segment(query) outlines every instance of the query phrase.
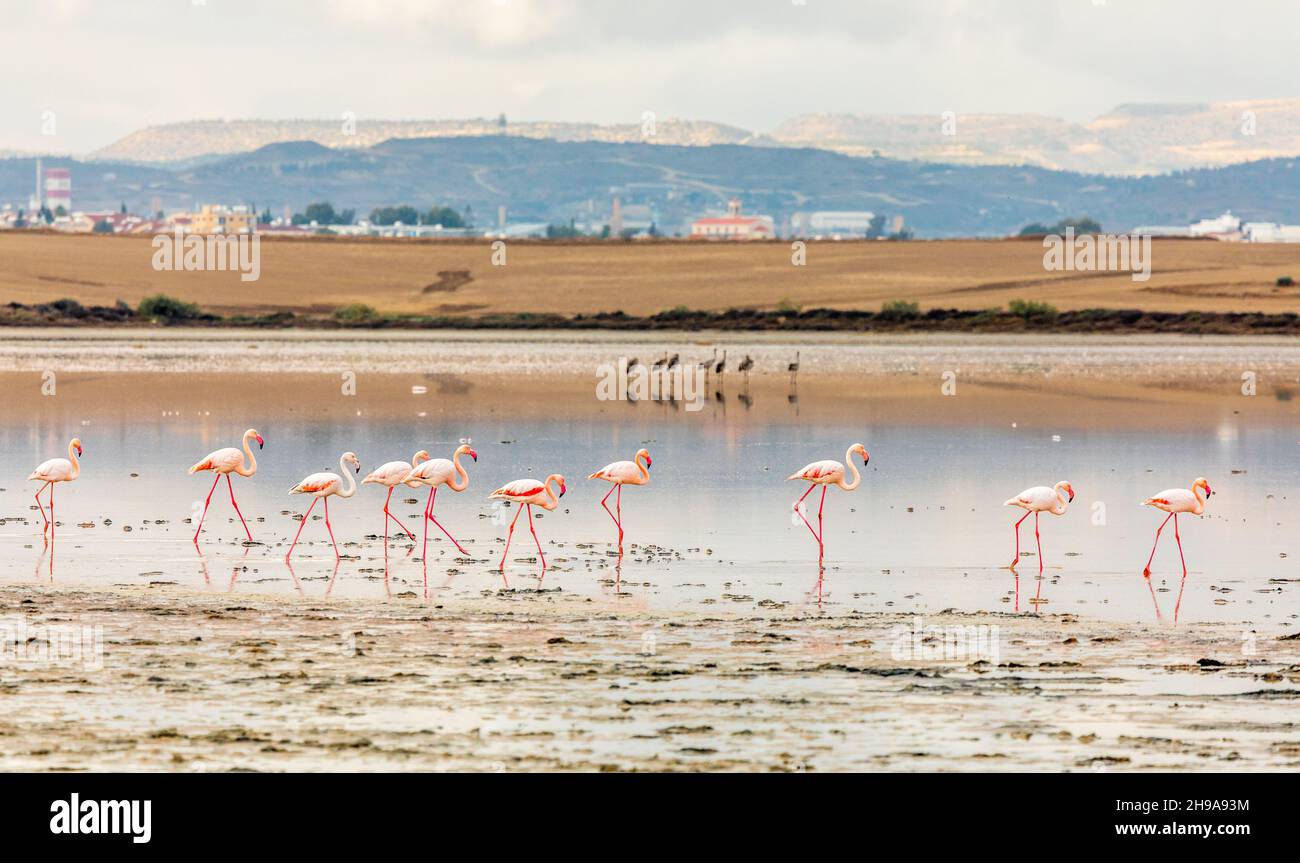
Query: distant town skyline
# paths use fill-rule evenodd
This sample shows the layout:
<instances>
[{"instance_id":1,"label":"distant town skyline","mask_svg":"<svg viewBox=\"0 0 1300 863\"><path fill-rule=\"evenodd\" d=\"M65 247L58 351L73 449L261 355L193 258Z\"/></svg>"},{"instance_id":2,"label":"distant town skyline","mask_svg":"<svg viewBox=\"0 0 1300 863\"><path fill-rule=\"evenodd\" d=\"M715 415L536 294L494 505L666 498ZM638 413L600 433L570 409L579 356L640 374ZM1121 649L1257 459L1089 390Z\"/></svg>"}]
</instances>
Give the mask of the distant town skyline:
<instances>
[{"instance_id":1,"label":"distant town skyline","mask_svg":"<svg viewBox=\"0 0 1300 863\"><path fill-rule=\"evenodd\" d=\"M1201 0L922 0L905 4L867 0L771 0L744 3L674 0L636 6L586 0L332 0L259 3L248 0L129 0L112 4L67 0L30 4L2 0L6 34L0 64L6 83L6 110L0 113L0 150L82 154L146 126L197 119L330 119L351 111L360 119L441 119L508 115L511 119L638 124L643 113L732 124L761 134L799 113L1034 113L1082 123L1123 103L1194 102L1291 97L1291 35L1300 23L1300 8L1258 0L1226 4Z\"/></svg>"}]
</instances>

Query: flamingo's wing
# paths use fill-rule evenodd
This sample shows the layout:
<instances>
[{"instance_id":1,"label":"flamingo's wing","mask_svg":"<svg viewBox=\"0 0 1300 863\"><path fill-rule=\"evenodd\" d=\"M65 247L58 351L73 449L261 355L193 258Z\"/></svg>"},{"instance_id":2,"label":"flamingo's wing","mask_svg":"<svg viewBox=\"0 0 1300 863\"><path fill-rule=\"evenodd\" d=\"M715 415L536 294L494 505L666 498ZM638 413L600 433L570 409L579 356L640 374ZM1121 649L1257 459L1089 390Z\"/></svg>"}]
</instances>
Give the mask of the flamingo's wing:
<instances>
[{"instance_id":1,"label":"flamingo's wing","mask_svg":"<svg viewBox=\"0 0 1300 863\"><path fill-rule=\"evenodd\" d=\"M619 461L607 465L598 471L590 475L588 479L601 479L612 482L627 482L640 477L640 471L632 461Z\"/></svg>"},{"instance_id":2,"label":"flamingo's wing","mask_svg":"<svg viewBox=\"0 0 1300 863\"><path fill-rule=\"evenodd\" d=\"M55 458L42 463L29 475L28 480L61 481L72 475L72 465L67 459Z\"/></svg>"},{"instance_id":3,"label":"flamingo's wing","mask_svg":"<svg viewBox=\"0 0 1300 863\"><path fill-rule=\"evenodd\" d=\"M838 473L842 474L844 470L844 465L834 460L821 460L807 465L799 471L786 478L790 480L797 480L816 481L824 479Z\"/></svg>"},{"instance_id":4,"label":"flamingo's wing","mask_svg":"<svg viewBox=\"0 0 1300 863\"><path fill-rule=\"evenodd\" d=\"M491 497L506 497L514 499L520 499L532 496L543 492L543 485L534 479L522 479L509 483L492 493Z\"/></svg>"},{"instance_id":5,"label":"flamingo's wing","mask_svg":"<svg viewBox=\"0 0 1300 863\"><path fill-rule=\"evenodd\" d=\"M381 465L363 479L363 484L368 483L390 484L399 481L411 471L411 465L403 461L392 461Z\"/></svg>"},{"instance_id":6,"label":"flamingo's wing","mask_svg":"<svg viewBox=\"0 0 1300 863\"><path fill-rule=\"evenodd\" d=\"M415 467L406 477L405 481L409 481L415 484L423 483L429 485L436 485L449 480L455 473L454 465L450 460L440 458L426 461Z\"/></svg>"},{"instance_id":7,"label":"flamingo's wing","mask_svg":"<svg viewBox=\"0 0 1300 863\"><path fill-rule=\"evenodd\" d=\"M1176 488L1163 491L1149 499L1146 503L1166 507L1173 511L1190 511L1196 507L1195 495L1187 489Z\"/></svg>"},{"instance_id":8,"label":"flamingo's wing","mask_svg":"<svg viewBox=\"0 0 1300 863\"><path fill-rule=\"evenodd\" d=\"M311 474L302 480L292 489L291 493L317 494L327 490L331 487L342 483L342 479L337 475L327 472Z\"/></svg>"},{"instance_id":9,"label":"flamingo's wing","mask_svg":"<svg viewBox=\"0 0 1300 863\"><path fill-rule=\"evenodd\" d=\"M189 470L190 474L202 471L213 470L220 472L228 472L243 463L243 452L234 448L224 448L212 452L202 460L194 465Z\"/></svg>"}]
</instances>

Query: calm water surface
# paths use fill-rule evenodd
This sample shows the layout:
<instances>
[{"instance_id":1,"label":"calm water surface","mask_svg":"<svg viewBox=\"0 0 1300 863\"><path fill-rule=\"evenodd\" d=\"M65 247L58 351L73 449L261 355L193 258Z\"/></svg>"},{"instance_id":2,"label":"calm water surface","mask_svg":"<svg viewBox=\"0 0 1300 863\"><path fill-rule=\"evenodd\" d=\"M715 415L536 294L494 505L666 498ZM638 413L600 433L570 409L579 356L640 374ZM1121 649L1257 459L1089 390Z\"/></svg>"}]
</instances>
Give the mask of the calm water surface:
<instances>
[{"instance_id":1,"label":"calm water surface","mask_svg":"<svg viewBox=\"0 0 1300 863\"><path fill-rule=\"evenodd\" d=\"M184 469L215 447L235 445L248 419L148 416L72 429L86 442L82 479L57 491L59 530L51 571L26 475L37 462L65 451L68 428L9 416L0 426L0 579L95 585L164 583L199 590L428 602L450 606L502 588L559 590L609 598L630 608L748 614L764 610L977 610L1066 613L1113 620L1237 620L1270 632L1297 619L1296 523L1300 499L1300 449L1295 428L1224 420L1201 430L1155 435L1143 430L1050 434L995 421L964 428L849 417L831 424L791 416L765 424L731 425L712 410L675 418L632 408L597 419L516 422L486 409L476 416L321 423L272 411L255 421L267 441L254 479L233 478L241 507L260 544L245 549L222 483L214 497L199 555L185 519L196 513L212 481ZM300 478L316 470L337 470L341 452L357 451L365 471L422 447L444 457L466 436L480 454L467 493L439 493L437 515L475 556L462 563L434 529L427 566L408 542L381 543L383 488L364 486L353 499L331 501L331 522L346 555L336 572L323 521L309 522L291 569L283 556L308 500L285 493ZM815 543L790 510L806 486L783 478L815 458L843 459L846 446L859 440L873 455L857 492L827 492L825 574L818 578ZM509 479L565 473L569 490L558 510L536 521L551 567L540 581L537 563L522 560L537 551L521 520L504 577L494 570L510 515L485 496ZM1024 487L1071 480L1078 496L1066 516L1042 518L1045 573L1039 580L1037 557L1024 557L1018 580L1008 569L1017 512L1000 504ZM1209 478L1216 492L1205 517L1180 520L1190 575L1183 584L1172 529L1165 532L1150 585L1140 575L1162 514L1138 503L1161 489L1189 486L1199 474ZM614 528L598 503L609 486L584 477L607 462L630 457L642 445L653 453L652 483L623 493L627 549L620 569L611 553ZM402 490L394 494L394 509L418 536L424 492ZM1032 516L1022 528L1022 549L1034 551Z\"/></svg>"}]
</instances>

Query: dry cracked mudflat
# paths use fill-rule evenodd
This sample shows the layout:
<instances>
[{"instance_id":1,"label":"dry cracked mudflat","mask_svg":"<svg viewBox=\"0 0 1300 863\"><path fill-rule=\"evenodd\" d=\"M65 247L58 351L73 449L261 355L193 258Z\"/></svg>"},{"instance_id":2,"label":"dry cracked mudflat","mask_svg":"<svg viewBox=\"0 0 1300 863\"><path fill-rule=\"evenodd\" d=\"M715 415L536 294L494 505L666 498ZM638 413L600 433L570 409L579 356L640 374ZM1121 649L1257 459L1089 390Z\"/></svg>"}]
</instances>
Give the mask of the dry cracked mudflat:
<instances>
[{"instance_id":1,"label":"dry cracked mudflat","mask_svg":"<svg viewBox=\"0 0 1300 863\"><path fill-rule=\"evenodd\" d=\"M477 771L1234 770L1288 769L1300 765L1300 640L1243 634L1238 625L1116 625L1061 615L947 613L927 616L920 631L910 616L866 610L792 615L779 607L740 615L637 611L559 590L485 590L479 601L450 611L408 593L387 602L248 596L220 597L168 587L85 589L25 585L0 587L3 658L0 674L0 770L338 771L373 770ZM58 661L37 649L50 634L97 631L102 649Z\"/></svg>"}]
</instances>

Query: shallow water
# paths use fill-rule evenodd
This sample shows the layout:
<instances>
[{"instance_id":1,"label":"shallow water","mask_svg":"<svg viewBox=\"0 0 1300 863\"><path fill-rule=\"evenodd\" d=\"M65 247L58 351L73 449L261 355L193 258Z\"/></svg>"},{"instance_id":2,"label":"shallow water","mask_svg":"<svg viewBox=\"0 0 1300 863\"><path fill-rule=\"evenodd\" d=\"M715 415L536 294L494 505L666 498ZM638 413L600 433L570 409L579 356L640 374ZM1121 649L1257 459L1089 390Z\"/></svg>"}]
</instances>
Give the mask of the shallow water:
<instances>
[{"instance_id":1,"label":"shallow water","mask_svg":"<svg viewBox=\"0 0 1300 863\"><path fill-rule=\"evenodd\" d=\"M428 410L394 417L360 396L353 417L317 419L300 404L269 394L256 416L230 416L217 398L203 410L157 411L141 389L139 411L130 407L130 380L115 409L62 404L0 421L0 460L10 466L0 484L0 580L68 585L170 584L204 591L388 599L413 594L445 608L499 589L541 589L616 599L630 608L745 614L770 609L1065 612L1104 620L1241 622L1272 633L1297 618L1296 517L1300 499L1300 452L1294 423L1238 414L1239 395L1212 400L1203 421L1165 429L1160 407L1152 406L1148 425L1095 428L1062 414L1059 433L1048 420L1017 424L992 407L959 426L937 409L898 419L863 402L838 404L831 394L804 395L760 419L746 418L737 383L727 395L730 413L714 405L695 413L618 403L594 416L577 394L520 418L503 401L472 394L429 403ZM318 505L290 568L283 557L308 500L285 492L308 472L338 469L339 453L357 451L366 471L421 448L445 458L463 437L471 439L480 456L466 494L440 491L436 513L473 555L464 562L432 526L427 566L418 546L392 538L385 563L381 487L365 486L352 499L331 501L330 519L345 556L337 570ZM873 456L857 492L829 491L825 500L826 571L819 579L815 544L790 507L807 486L783 478L813 459L844 459L845 447L860 440ZM249 423L268 441L254 479L234 478L236 495L259 544L245 548L222 482L215 492L199 554L189 539L211 481L184 470L213 448L235 445ZM494 571L512 512L485 499L490 490L514 478L565 473L570 493L536 522L550 566L541 579L533 540L520 520L504 576ZM1023 487L1071 480L1078 496L1065 517L1042 517L1045 571L1040 581L1036 555L1022 557L1018 578L1009 570L1017 512L1000 504ZM1146 497L1204 475L1216 490L1205 517L1179 519L1190 575L1183 583L1172 528L1164 533L1150 585L1140 574L1162 514L1138 504ZM58 531L52 560L44 551L30 484L20 479L39 461L62 453L72 433L85 442L82 478L57 492ZM642 445L655 457L650 486L624 490L625 557L616 569L613 526L598 504L609 486L584 477L609 461L630 457ZM1051 415L1054 391L1037 379L1018 396L1021 416ZM424 491L395 492L393 510L418 535ZM1035 552L1032 516L1022 527L1021 550ZM400 390L425 378L396 374L388 383ZM1105 402L1092 402L1077 411L1106 411Z\"/></svg>"}]
</instances>

